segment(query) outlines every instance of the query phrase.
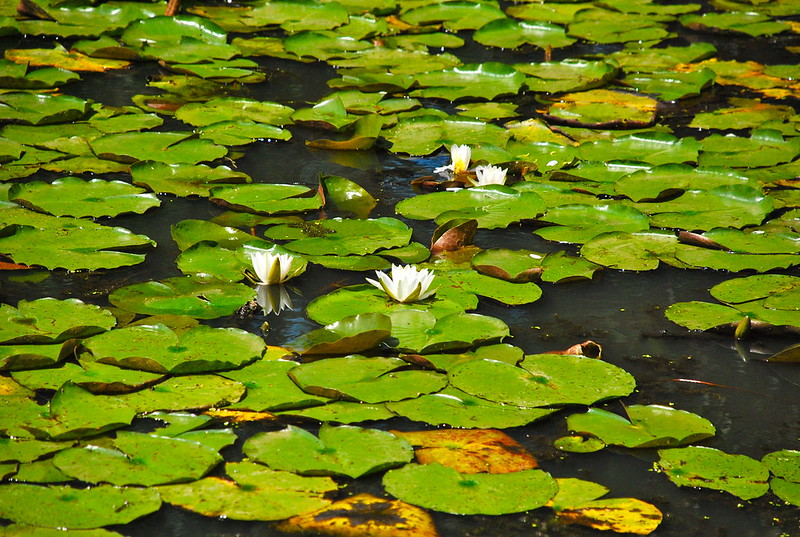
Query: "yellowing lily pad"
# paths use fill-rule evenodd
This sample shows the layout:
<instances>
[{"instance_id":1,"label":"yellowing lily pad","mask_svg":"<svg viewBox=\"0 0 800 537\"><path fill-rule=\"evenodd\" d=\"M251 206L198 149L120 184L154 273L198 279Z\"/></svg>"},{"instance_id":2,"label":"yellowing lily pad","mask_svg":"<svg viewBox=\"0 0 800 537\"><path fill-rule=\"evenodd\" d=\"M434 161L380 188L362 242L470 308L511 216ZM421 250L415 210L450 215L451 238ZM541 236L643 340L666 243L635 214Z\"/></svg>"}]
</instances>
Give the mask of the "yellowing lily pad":
<instances>
[{"instance_id":1,"label":"yellowing lily pad","mask_svg":"<svg viewBox=\"0 0 800 537\"><path fill-rule=\"evenodd\" d=\"M633 93L600 89L596 89L583 92L563 95L547 108L546 115L548 119L570 125L594 128L620 128L643 127L653 124L656 116L657 102L649 97Z\"/></svg>"}]
</instances>

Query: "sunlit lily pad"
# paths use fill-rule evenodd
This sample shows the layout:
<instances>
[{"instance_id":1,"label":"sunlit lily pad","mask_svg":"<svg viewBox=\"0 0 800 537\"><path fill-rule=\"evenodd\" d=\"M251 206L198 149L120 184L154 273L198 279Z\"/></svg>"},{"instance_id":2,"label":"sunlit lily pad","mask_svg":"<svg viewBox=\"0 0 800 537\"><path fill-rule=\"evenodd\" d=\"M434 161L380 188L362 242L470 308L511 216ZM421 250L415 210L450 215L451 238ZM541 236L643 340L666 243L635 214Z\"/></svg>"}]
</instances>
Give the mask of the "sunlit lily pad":
<instances>
[{"instance_id":1,"label":"sunlit lily pad","mask_svg":"<svg viewBox=\"0 0 800 537\"><path fill-rule=\"evenodd\" d=\"M431 312L409 309L391 313L391 333L398 341L395 346L407 352L418 352L422 354L465 348L491 341L499 341L510 335L509 329L502 320L477 314L454 313L438 318Z\"/></svg>"},{"instance_id":2,"label":"sunlit lily pad","mask_svg":"<svg viewBox=\"0 0 800 537\"><path fill-rule=\"evenodd\" d=\"M477 219L479 227L491 229L507 226L520 220L533 218L544 212L544 203L540 196L534 192L519 192L509 187L501 186L464 189L456 192L439 192L420 195L403 200L396 205L395 210L405 217L415 219L433 219L439 224L456 218Z\"/></svg>"},{"instance_id":3,"label":"sunlit lily pad","mask_svg":"<svg viewBox=\"0 0 800 537\"><path fill-rule=\"evenodd\" d=\"M44 368L52 366L56 364L74 352L75 348L75 342L69 341L62 344L38 345L0 345L0 370L5 371L13 371Z\"/></svg>"},{"instance_id":4,"label":"sunlit lily pad","mask_svg":"<svg viewBox=\"0 0 800 537\"><path fill-rule=\"evenodd\" d=\"M231 404L231 408L259 411L278 411L309 407L326 403L329 399L312 395L302 391L290 378L287 374L289 370L295 367L297 363L285 360L272 360L265 358L238 370L220 373L226 377L241 382L247 387L247 396L239 402ZM270 354L269 347L266 355Z\"/></svg>"},{"instance_id":5,"label":"sunlit lily pad","mask_svg":"<svg viewBox=\"0 0 800 537\"><path fill-rule=\"evenodd\" d=\"M206 326L198 326L180 335L161 324L132 326L110 331L87 340L84 345L94 356L97 361L122 367L159 373L190 374L238 368L259 358L264 353L265 345L260 337L235 328L214 328Z\"/></svg>"},{"instance_id":6,"label":"sunlit lily pad","mask_svg":"<svg viewBox=\"0 0 800 537\"><path fill-rule=\"evenodd\" d=\"M58 86L81 79L78 74L64 69L49 67L33 70L29 70L28 65L15 63L4 59L0 59L0 87L12 89L39 89L50 88Z\"/></svg>"},{"instance_id":7,"label":"sunlit lily pad","mask_svg":"<svg viewBox=\"0 0 800 537\"><path fill-rule=\"evenodd\" d=\"M315 420L319 422L334 422L344 424L352 424L373 421L387 420L397 416L387 408L383 403L369 404L341 400L337 400L326 404L303 409L289 410L280 414L289 416Z\"/></svg>"},{"instance_id":8,"label":"sunlit lily pad","mask_svg":"<svg viewBox=\"0 0 800 537\"><path fill-rule=\"evenodd\" d=\"M655 121L657 104L652 98L639 94L601 89L596 89L578 93L565 94L547 108L546 118L571 125L595 128L621 128L642 127L650 125Z\"/></svg>"},{"instance_id":9,"label":"sunlit lily pad","mask_svg":"<svg viewBox=\"0 0 800 537\"><path fill-rule=\"evenodd\" d=\"M423 88L411 92L410 96L419 97L435 97L453 100L464 97L480 97L490 100L500 95L517 93L525 80L525 76L510 66L496 62L489 62L481 64L468 64L440 71L416 75L416 82Z\"/></svg>"},{"instance_id":10,"label":"sunlit lily pad","mask_svg":"<svg viewBox=\"0 0 800 537\"><path fill-rule=\"evenodd\" d=\"M148 387L163 379L162 375L140 371L126 370L110 365L83 360L80 365L69 363L63 363L58 369L49 369L22 371L17 371L12 374L14 380L23 385L32 389L46 389L57 390L65 383L70 382L94 394L114 395L128 393Z\"/></svg>"},{"instance_id":11,"label":"sunlit lily pad","mask_svg":"<svg viewBox=\"0 0 800 537\"><path fill-rule=\"evenodd\" d=\"M463 118L444 118L431 114L411 117L402 120L394 127L384 130L381 135L390 143L393 152L404 153L415 155L427 155L444 146L449 146L453 144L473 144L490 143L494 145L503 146L510 136L508 131L496 125L473 119Z\"/></svg>"},{"instance_id":12,"label":"sunlit lily pad","mask_svg":"<svg viewBox=\"0 0 800 537\"><path fill-rule=\"evenodd\" d=\"M404 21L413 25L428 25L442 22L446 29L453 31L479 28L491 20L503 18L505 16L503 12L495 2L476 2L456 0L418 6L405 12L401 16Z\"/></svg>"},{"instance_id":13,"label":"sunlit lily pad","mask_svg":"<svg viewBox=\"0 0 800 537\"><path fill-rule=\"evenodd\" d=\"M416 397L422 394L436 392L445 386L447 382L446 377L440 373L420 370L408 370L406 362L398 358L375 357L371 358L355 355L341 358L330 358L300 365L289 372L290 377L305 391L312 394L371 403L399 400Z\"/></svg>"},{"instance_id":14,"label":"sunlit lily pad","mask_svg":"<svg viewBox=\"0 0 800 537\"><path fill-rule=\"evenodd\" d=\"M241 400L247 390L244 384L216 375L188 375L169 378L148 389L116 396L123 401L126 407L138 413L158 411L168 411L203 410L214 407L219 408Z\"/></svg>"},{"instance_id":15,"label":"sunlit lily pad","mask_svg":"<svg viewBox=\"0 0 800 537\"><path fill-rule=\"evenodd\" d=\"M484 25L473 34L473 38L478 42L484 45L504 48L515 49L526 43L541 48L561 48L573 44L576 40L567 36L566 31L563 27L545 22L532 22L520 21L509 18L499 18Z\"/></svg>"},{"instance_id":16,"label":"sunlit lily pad","mask_svg":"<svg viewBox=\"0 0 800 537\"><path fill-rule=\"evenodd\" d=\"M778 131L766 129L752 130L750 138L739 137L730 135L713 134L701 141L702 149L699 160L700 166L754 167L771 166L792 161L800 152L800 139L787 139Z\"/></svg>"},{"instance_id":17,"label":"sunlit lily pad","mask_svg":"<svg viewBox=\"0 0 800 537\"><path fill-rule=\"evenodd\" d=\"M140 161L130 166L133 183L141 186L145 186L154 192L172 194L178 196L188 196L192 195L208 197L211 188L225 184L234 184L249 183L253 180L245 173L232 170L225 166L211 167L201 164L196 165L176 163L170 164L154 161Z\"/></svg>"},{"instance_id":18,"label":"sunlit lily pad","mask_svg":"<svg viewBox=\"0 0 800 537\"><path fill-rule=\"evenodd\" d=\"M137 132L133 133L111 134L94 139L89 143L98 157L126 163L131 163L142 160L150 160L169 164L180 163L188 163L195 164L221 158L227 154L227 148L215 144L209 140L197 139L192 137L191 133L167 132Z\"/></svg>"},{"instance_id":19,"label":"sunlit lily pad","mask_svg":"<svg viewBox=\"0 0 800 537\"><path fill-rule=\"evenodd\" d=\"M91 217L114 216L127 212L142 213L149 209L160 205L160 201L154 194L144 193L143 190L121 181L106 181L99 179L85 180L75 177L65 177L49 183L35 181L16 185L9 193L9 199L30 208L59 216Z\"/></svg>"},{"instance_id":20,"label":"sunlit lily pad","mask_svg":"<svg viewBox=\"0 0 800 537\"><path fill-rule=\"evenodd\" d=\"M253 460L263 463L276 470L284 470L306 475L344 475L355 478L401 465L413 459L413 449L406 441L388 432L349 426L334 427L326 424L319 430L319 438L300 428L291 426L279 431L260 433L248 439L243 447L244 453Z\"/></svg>"},{"instance_id":21,"label":"sunlit lily pad","mask_svg":"<svg viewBox=\"0 0 800 537\"><path fill-rule=\"evenodd\" d=\"M3 106L0 110L0 120L9 120L31 125L41 125L65 123L85 118L89 111L89 102L74 96L64 95L54 95L27 93L5 93L0 96L0 102Z\"/></svg>"},{"instance_id":22,"label":"sunlit lily pad","mask_svg":"<svg viewBox=\"0 0 800 537\"><path fill-rule=\"evenodd\" d=\"M287 348L300 354L307 355L349 354L367 351L375 347L390 336L392 327L391 321L386 315L375 313L365 313L345 318L319 329L304 334L286 344Z\"/></svg>"},{"instance_id":23,"label":"sunlit lily pad","mask_svg":"<svg viewBox=\"0 0 800 537\"><path fill-rule=\"evenodd\" d=\"M118 485L140 485L148 487L161 484L190 481L201 478L222 460L216 450L191 441L133 432L119 432L113 442L113 448L90 445L79 448L73 448L59 452L54 459L54 464L63 472L76 479L87 482L103 482Z\"/></svg>"},{"instance_id":24,"label":"sunlit lily pad","mask_svg":"<svg viewBox=\"0 0 800 537\"><path fill-rule=\"evenodd\" d=\"M102 72L114 69L124 69L130 66L130 62L125 60L94 58L80 52L66 49L60 44L56 43L52 49L8 49L5 54L6 59L32 66L46 66L73 71ZM58 29L58 25L53 25Z\"/></svg>"},{"instance_id":25,"label":"sunlit lily pad","mask_svg":"<svg viewBox=\"0 0 800 537\"><path fill-rule=\"evenodd\" d=\"M57 528L87 529L116 524L124 524L159 510L161 504L161 498L156 490L143 488L123 488L105 485L81 489L65 486L41 486L17 483L0 485L0 516L18 523Z\"/></svg>"},{"instance_id":26,"label":"sunlit lily pad","mask_svg":"<svg viewBox=\"0 0 800 537\"><path fill-rule=\"evenodd\" d=\"M658 451L660 458L656 465L674 483L679 486L699 487L725 491L744 500L760 497L769 490L769 470L764 464L747 456L731 454L709 447L692 446L684 448L663 449Z\"/></svg>"},{"instance_id":27,"label":"sunlit lily pad","mask_svg":"<svg viewBox=\"0 0 800 537\"><path fill-rule=\"evenodd\" d=\"M635 208L619 204L607 205L580 205L576 204L550 208L540 220L557 225L540 228L535 233L545 239L560 242L583 243L602 233L617 230L631 232L641 231L649 229L649 218L644 214Z\"/></svg>"},{"instance_id":28,"label":"sunlit lily pad","mask_svg":"<svg viewBox=\"0 0 800 537\"><path fill-rule=\"evenodd\" d=\"M647 73L628 74L623 80L626 86L634 88L641 92L659 96L662 100L671 101L697 96L714 82L716 75L712 70L705 68L687 72L659 71Z\"/></svg>"},{"instance_id":29,"label":"sunlit lily pad","mask_svg":"<svg viewBox=\"0 0 800 537\"><path fill-rule=\"evenodd\" d=\"M311 188L301 185L259 183L227 186L218 186L211 189L209 195L211 200L223 206L263 214L278 214L309 211L322 207L322 202L315 188Z\"/></svg>"},{"instance_id":30,"label":"sunlit lily pad","mask_svg":"<svg viewBox=\"0 0 800 537\"><path fill-rule=\"evenodd\" d=\"M771 20L771 16L759 13L753 11L734 13L716 13L688 14L683 16L679 19L682 24L693 29L725 31L737 33L742 33L752 36L772 35L788 30L788 25L784 22Z\"/></svg>"},{"instance_id":31,"label":"sunlit lily pad","mask_svg":"<svg viewBox=\"0 0 800 537\"><path fill-rule=\"evenodd\" d=\"M160 281L151 281L119 288L112 292L109 296L111 303L125 310L145 314L162 314L166 313L190 316L203 319L209 319L231 314L246 302L255 296L255 290L243 284L191 277L176 277Z\"/></svg>"},{"instance_id":32,"label":"sunlit lily pad","mask_svg":"<svg viewBox=\"0 0 800 537\"><path fill-rule=\"evenodd\" d=\"M607 445L613 444L633 448L656 447L669 447L689 444L713 436L716 430L708 420L692 413L658 405L632 405L625 408L628 419L602 409L590 408L586 413L570 415L567 419L567 426L572 431L584 434L590 434L600 438Z\"/></svg>"},{"instance_id":33,"label":"sunlit lily pad","mask_svg":"<svg viewBox=\"0 0 800 537\"><path fill-rule=\"evenodd\" d=\"M342 5L337 2L333 3L325 3L314 0L304 2L293 0L281 0L258 5L247 13L246 24L250 26L259 26L278 25L289 33L305 30L322 30L334 28L348 22L348 13Z\"/></svg>"},{"instance_id":34,"label":"sunlit lily pad","mask_svg":"<svg viewBox=\"0 0 800 537\"><path fill-rule=\"evenodd\" d=\"M578 149L578 153L581 158L592 161L605 162L613 155L613 160L646 162L655 165L671 163L689 163L697 161L701 145L696 139L689 137L680 139L672 135L653 131L620 136L610 140L602 140L582 144Z\"/></svg>"},{"instance_id":35,"label":"sunlit lily pad","mask_svg":"<svg viewBox=\"0 0 800 537\"><path fill-rule=\"evenodd\" d=\"M190 103L183 106L176 111L175 118L194 126L205 126L224 121L237 121L246 120L254 122L280 126L291 123L290 119L293 109L287 106L276 103L251 99L231 97L223 97L204 102Z\"/></svg>"},{"instance_id":36,"label":"sunlit lily pad","mask_svg":"<svg viewBox=\"0 0 800 537\"><path fill-rule=\"evenodd\" d=\"M568 26L568 35L581 38L598 43L622 43L638 41L654 41L664 39L670 35L662 23L651 16L632 14L624 14L615 10L589 9L577 12L575 18Z\"/></svg>"},{"instance_id":37,"label":"sunlit lily pad","mask_svg":"<svg viewBox=\"0 0 800 537\"><path fill-rule=\"evenodd\" d=\"M305 222L301 224L288 224L270 227L264 234L269 239L291 241L284 244L285 248L306 255L360 255L372 253L378 250L407 246L411 237L411 228L398 219L383 217L382 218L357 220L337 218Z\"/></svg>"},{"instance_id":38,"label":"sunlit lily pad","mask_svg":"<svg viewBox=\"0 0 800 537\"><path fill-rule=\"evenodd\" d=\"M773 476L770 482L770 487L773 493L786 502L796 506L800 504L800 475L798 472L798 461L800 457L800 452L792 450L782 450L770 453L761 458L761 462L768 467Z\"/></svg>"},{"instance_id":39,"label":"sunlit lily pad","mask_svg":"<svg viewBox=\"0 0 800 537\"><path fill-rule=\"evenodd\" d=\"M501 403L527 407L575 404L591 404L598 401L630 394L635 386L634 378L623 370L600 360L575 356L542 354L527 356L519 367L491 360L478 360L465 363L449 371L448 375L453 386L473 395Z\"/></svg>"},{"instance_id":40,"label":"sunlit lily pad","mask_svg":"<svg viewBox=\"0 0 800 537\"><path fill-rule=\"evenodd\" d=\"M31 301L21 300L15 308L6 304L0 305L0 343L51 343L62 342L68 339L90 336L114 328L116 320L110 311L91 304L86 304L77 299L56 300L50 297Z\"/></svg>"},{"instance_id":41,"label":"sunlit lily pad","mask_svg":"<svg viewBox=\"0 0 800 537\"><path fill-rule=\"evenodd\" d=\"M610 80L617 74L618 70L615 66L608 62L600 61L591 61L569 58L559 62L549 62L514 64L515 69L529 76L524 84L529 90L552 93L569 92L592 89L602 85Z\"/></svg>"},{"instance_id":42,"label":"sunlit lily pad","mask_svg":"<svg viewBox=\"0 0 800 537\"><path fill-rule=\"evenodd\" d=\"M480 514L497 515L531 510L542 506L555 495L557 488L555 480L547 473L541 470L535 469L503 474L462 474L455 470L438 464L419 465L409 464L400 469L391 470L383 477L383 485L390 494L404 501L433 510L456 514Z\"/></svg>"},{"instance_id":43,"label":"sunlit lily pad","mask_svg":"<svg viewBox=\"0 0 800 537\"><path fill-rule=\"evenodd\" d=\"M276 471L248 461L226 464L226 471L235 481L214 477L207 477L192 483L161 486L153 490L167 502L209 517L223 517L233 520L281 520L294 515L319 509L331 503L324 498L324 494L339 487L328 477L302 477L288 472Z\"/></svg>"},{"instance_id":44,"label":"sunlit lily pad","mask_svg":"<svg viewBox=\"0 0 800 537\"><path fill-rule=\"evenodd\" d=\"M698 168L683 164L672 163L636 171L622 177L614 183L614 189L617 193L627 196L635 201L650 201L668 197L673 197L677 194L689 190L708 190L725 185L737 185L750 186L755 188L759 186L745 175L732 170L721 168Z\"/></svg>"}]
</instances>

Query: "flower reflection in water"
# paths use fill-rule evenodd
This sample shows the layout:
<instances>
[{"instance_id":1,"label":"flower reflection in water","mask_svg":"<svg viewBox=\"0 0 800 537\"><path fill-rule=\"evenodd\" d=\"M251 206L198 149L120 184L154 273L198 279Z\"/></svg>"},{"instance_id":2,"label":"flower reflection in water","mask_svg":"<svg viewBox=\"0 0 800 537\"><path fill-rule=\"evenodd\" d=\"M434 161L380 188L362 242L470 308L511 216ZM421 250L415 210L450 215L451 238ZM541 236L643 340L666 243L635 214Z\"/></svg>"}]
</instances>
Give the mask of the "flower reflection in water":
<instances>
[{"instance_id":1,"label":"flower reflection in water","mask_svg":"<svg viewBox=\"0 0 800 537\"><path fill-rule=\"evenodd\" d=\"M264 285L262 284L257 286L257 303L262 309L264 316L271 314L279 315L283 309L292 310L293 306L290 296L285 286L281 285Z\"/></svg>"}]
</instances>

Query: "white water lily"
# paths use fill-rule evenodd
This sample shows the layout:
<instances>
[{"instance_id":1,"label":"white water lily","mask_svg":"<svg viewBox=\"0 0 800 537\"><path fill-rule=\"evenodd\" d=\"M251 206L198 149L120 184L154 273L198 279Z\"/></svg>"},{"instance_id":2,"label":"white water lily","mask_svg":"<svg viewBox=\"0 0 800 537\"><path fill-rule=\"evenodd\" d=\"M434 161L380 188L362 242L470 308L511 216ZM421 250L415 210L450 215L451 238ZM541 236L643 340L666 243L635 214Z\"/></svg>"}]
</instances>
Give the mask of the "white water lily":
<instances>
[{"instance_id":1,"label":"white water lily","mask_svg":"<svg viewBox=\"0 0 800 537\"><path fill-rule=\"evenodd\" d=\"M452 172L454 174L458 174L467 171L471 158L471 148L467 145L454 145L450 148L451 156L451 162L449 165L435 168L434 173Z\"/></svg>"},{"instance_id":2,"label":"white water lily","mask_svg":"<svg viewBox=\"0 0 800 537\"><path fill-rule=\"evenodd\" d=\"M257 285L257 296L256 301L262 309L264 316L268 315L273 312L278 316L283 309L292 309L293 305L289 293L283 285Z\"/></svg>"},{"instance_id":3,"label":"white water lily","mask_svg":"<svg viewBox=\"0 0 800 537\"><path fill-rule=\"evenodd\" d=\"M489 165L485 166L479 166L475 168L476 179L470 179L470 182L475 186L500 185L505 184L506 178L507 170L496 166Z\"/></svg>"},{"instance_id":4,"label":"white water lily","mask_svg":"<svg viewBox=\"0 0 800 537\"><path fill-rule=\"evenodd\" d=\"M307 262L300 257L289 254L279 254L269 250L251 249L247 252L250 257L255 275L259 280L254 282L262 285L272 285L282 283L304 272L307 266Z\"/></svg>"},{"instance_id":5,"label":"white water lily","mask_svg":"<svg viewBox=\"0 0 800 537\"><path fill-rule=\"evenodd\" d=\"M384 272L376 271L379 281L367 278L368 282L382 290L393 299L399 302L406 303L419 301L433 295L438 288L430 289L435 276L434 272L428 269L419 269L412 265L405 266L391 265L391 277Z\"/></svg>"}]
</instances>

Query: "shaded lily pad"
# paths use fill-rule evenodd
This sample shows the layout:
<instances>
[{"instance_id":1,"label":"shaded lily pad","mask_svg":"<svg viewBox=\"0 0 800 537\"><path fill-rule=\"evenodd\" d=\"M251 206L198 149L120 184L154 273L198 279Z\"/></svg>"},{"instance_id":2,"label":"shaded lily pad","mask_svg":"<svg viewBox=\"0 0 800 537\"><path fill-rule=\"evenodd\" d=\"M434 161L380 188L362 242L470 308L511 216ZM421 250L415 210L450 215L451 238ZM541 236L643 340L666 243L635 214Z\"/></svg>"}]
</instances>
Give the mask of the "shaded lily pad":
<instances>
[{"instance_id":1,"label":"shaded lily pad","mask_svg":"<svg viewBox=\"0 0 800 537\"><path fill-rule=\"evenodd\" d=\"M245 461L226 464L226 471L235 481L214 477L208 477L189 484L167 485L154 489L166 502L209 517L223 517L234 520L279 520L325 507L331 501L324 499L324 494L339 487L328 477L302 477L288 472L276 471L254 463Z\"/></svg>"},{"instance_id":2,"label":"shaded lily pad","mask_svg":"<svg viewBox=\"0 0 800 537\"><path fill-rule=\"evenodd\" d=\"M300 365L290 371L289 375L304 391L316 395L373 403L396 401L438 391L446 385L447 381L445 376L437 372L406 369L407 363L401 359L380 357L371 358L354 355L340 358L330 358Z\"/></svg>"},{"instance_id":3,"label":"shaded lily pad","mask_svg":"<svg viewBox=\"0 0 800 537\"><path fill-rule=\"evenodd\" d=\"M110 331L86 340L84 345L94 356L98 362L111 364L119 367L160 373L189 374L238 368L261 357L266 346L262 338L236 328L214 328L203 325L190 329L180 336L162 324L132 326Z\"/></svg>"},{"instance_id":4,"label":"shaded lily pad","mask_svg":"<svg viewBox=\"0 0 800 537\"><path fill-rule=\"evenodd\" d=\"M59 362L74 352L76 344L74 341L68 341L63 344L39 345L0 345L0 370L5 371L12 371L43 368L52 366Z\"/></svg>"},{"instance_id":5,"label":"shaded lily pad","mask_svg":"<svg viewBox=\"0 0 800 537\"><path fill-rule=\"evenodd\" d=\"M713 448L693 446L684 448L663 449L658 451L660 458L657 463L658 467L675 485L708 488L725 491L744 500L760 497L769 490L769 470L763 463L743 455L729 454Z\"/></svg>"},{"instance_id":6,"label":"shaded lily pad","mask_svg":"<svg viewBox=\"0 0 800 537\"><path fill-rule=\"evenodd\" d=\"M65 486L41 486L25 484L2 484L0 488L0 516L18 523L57 528L89 529L114 524L124 524L156 511L161 507L161 499L158 492L152 489L138 488L123 488L105 485L82 489Z\"/></svg>"},{"instance_id":7,"label":"shaded lily pad","mask_svg":"<svg viewBox=\"0 0 800 537\"><path fill-rule=\"evenodd\" d=\"M657 405L632 405L625 408L628 419L602 409L590 408L585 414L573 414L567 418L567 426L571 431L596 436L608 445L620 445L631 448L668 447L692 443L713 436L716 430L709 421L693 413Z\"/></svg>"},{"instance_id":8,"label":"shaded lily pad","mask_svg":"<svg viewBox=\"0 0 800 537\"><path fill-rule=\"evenodd\" d=\"M259 433L246 441L243 447L244 453L253 460L267 465L276 470L290 471L304 475L344 475L355 478L401 465L413 459L413 449L408 442L388 432L349 426L334 427L324 423L319 432L319 438L300 428L291 426L276 432Z\"/></svg>"},{"instance_id":9,"label":"shaded lily pad","mask_svg":"<svg viewBox=\"0 0 800 537\"><path fill-rule=\"evenodd\" d=\"M222 460L216 450L191 441L133 432L119 432L113 442L113 448L92 445L60 451L54 458L54 464L63 472L76 479L87 482L103 482L118 485L139 485L147 487L163 484L191 481L201 478Z\"/></svg>"},{"instance_id":10,"label":"shaded lily pad","mask_svg":"<svg viewBox=\"0 0 800 537\"><path fill-rule=\"evenodd\" d=\"M377 313L365 313L347 317L324 327L304 334L286 344L287 348L300 354L307 355L347 354L363 352L375 347L390 336L392 324L389 318L385 315Z\"/></svg>"},{"instance_id":11,"label":"shaded lily pad","mask_svg":"<svg viewBox=\"0 0 800 537\"><path fill-rule=\"evenodd\" d=\"M503 474L462 474L455 470L438 464L419 465L409 464L402 468L388 471L383 478L383 485L390 494L404 501L433 510L456 514L479 514L498 515L525 511L541 507L556 494L557 488L555 480L544 471L535 469Z\"/></svg>"}]
</instances>

